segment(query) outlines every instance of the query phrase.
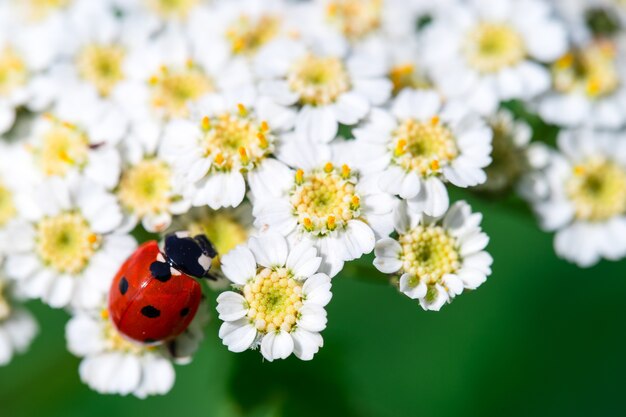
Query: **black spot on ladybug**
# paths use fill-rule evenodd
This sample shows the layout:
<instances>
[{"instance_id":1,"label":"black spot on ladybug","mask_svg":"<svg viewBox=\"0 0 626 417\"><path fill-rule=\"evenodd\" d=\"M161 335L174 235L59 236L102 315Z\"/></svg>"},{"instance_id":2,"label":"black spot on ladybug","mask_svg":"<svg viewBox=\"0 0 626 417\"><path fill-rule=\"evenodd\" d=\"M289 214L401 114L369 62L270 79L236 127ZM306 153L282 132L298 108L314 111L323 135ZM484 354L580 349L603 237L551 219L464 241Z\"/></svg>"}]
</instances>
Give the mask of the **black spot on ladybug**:
<instances>
[{"instance_id":1,"label":"black spot on ladybug","mask_svg":"<svg viewBox=\"0 0 626 417\"><path fill-rule=\"evenodd\" d=\"M171 277L171 272L169 264L156 261L150 265L150 272L155 278L161 282L167 282Z\"/></svg>"},{"instance_id":2,"label":"black spot on ladybug","mask_svg":"<svg viewBox=\"0 0 626 417\"><path fill-rule=\"evenodd\" d=\"M141 314L149 318L156 318L160 316L160 310L151 305L147 305L141 309Z\"/></svg>"},{"instance_id":3,"label":"black spot on ladybug","mask_svg":"<svg viewBox=\"0 0 626 417\"><path fill-rule=\"evenodd\" d=\"M188 307L184 307L186 308L181 309L180 314L181 317L185 317L186 316L189 314L190 310Z\"/></svg>"},{"instance_id":4,"label":"black spot on ladybug","mask_svg":"<svg viewBox=\"0 0 626 417\"><path fill-rule=\"evenodd\" d=\"M124 277L123 276L119 282L119 286L118 287L121 294L121 295L125 295L128 290L129 286L129 284L126 278Z\"/></svg>"}]
</instances>

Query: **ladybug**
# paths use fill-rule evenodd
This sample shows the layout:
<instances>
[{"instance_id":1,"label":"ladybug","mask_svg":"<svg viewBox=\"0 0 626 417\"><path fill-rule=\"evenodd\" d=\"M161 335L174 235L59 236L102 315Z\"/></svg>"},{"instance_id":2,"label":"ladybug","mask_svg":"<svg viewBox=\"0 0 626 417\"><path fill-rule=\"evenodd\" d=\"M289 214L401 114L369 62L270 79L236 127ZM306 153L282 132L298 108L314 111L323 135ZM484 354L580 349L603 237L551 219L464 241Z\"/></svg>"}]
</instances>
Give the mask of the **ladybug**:
<instances>
[{"instance_id":1,"label":"ladybug","mask_svg":"<svg viewBox=\"0 0 626 417\"><path fill-rule=\"evenodd\" d=\"M212 261L217 254L209 240L203 235L192 237L182 231L165 236L163 252L156 241L150 241L143 244L129 257L121 267L112 283L109 294L108 306L109 316L119 332L126 337L137 342L153 345L170 341L182 333L194 318L202 298L201 284L194 278L212 278L209 274Z\"/></svg>"}]
</instances>

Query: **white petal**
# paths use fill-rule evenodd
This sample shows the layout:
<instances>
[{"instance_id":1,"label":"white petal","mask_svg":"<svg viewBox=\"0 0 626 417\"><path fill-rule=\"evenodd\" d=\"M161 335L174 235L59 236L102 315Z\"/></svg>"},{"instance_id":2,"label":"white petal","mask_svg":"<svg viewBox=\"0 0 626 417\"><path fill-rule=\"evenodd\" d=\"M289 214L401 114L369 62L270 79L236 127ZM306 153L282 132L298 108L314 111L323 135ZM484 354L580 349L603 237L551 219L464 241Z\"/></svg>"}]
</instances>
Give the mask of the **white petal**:
<instances>
[{"instance_id":1,"label":"white petal","mask_svg":"<svg viewBox=\"0 0 626 417\"><path fill-rule=\"evenodd\" d=\"M227 291L220 294L217 299L218 304L216 308L219 314L219 319L225 321L236 321L246 316L248 310L246 306L246 301L244 297L237 293L231 291Z\"/></svg>"},{"instance_id":2,"label":"white petal","mask_svg":"<svg viewBox=\"0 0 626 417\"><path fill-rule=\"evenodd\" d=\"M374 266L381 272L390 274L398 271L402 267L402 263L399 258L402 249L400 245L396 240L389 238L378 240L375 247L375 255Z\"/></svg>"},{"instance_id":3,"label":"white petal","mask_svg":"<svg viewBox=\"0 0 626 417\"><path fill-rule=\"evenodd\" d=\"M331 279L325 274L320 273L312 276L306 280L303 286L303 293L306 298L306 304L313 304L324 307L329 303L332 297L331 288Z\"/></svg>"},{"instance_id":4,"label":"white petal","mask_svg":"<svg viewBox=\"0 0 626 417\"><path fill-rule=\"evenodd\" d=\"M309 277L315 273L319 269L322 259L323 258L317 256L317 249L308 242L303 241L303 242L296 244L291 250L287 259L286 265L293 273L295 278L297 279Z\"/></svg>"},{"instance_id":5,"label":"white petal","mask_svg":"<svg viewBox=\"0 0 626 417\"><path fill-rule=\"evenodd\" d=\"M276 232L268 232L256 237L251 237L248 243L248 245L256 260L257 264L268 267L284 266L287 260L288 252L288 245L286 239Z\"/></svg>"},{"instance_id":6,"label":"white petal","mask_svg":"<svg viewBox=\"0 0 626 417\"><path fill-rule=\"evenodd\" d=\"M293 352L294 346L294 342L290 334L284 331L280 331L279 333L272 332L265 335L262 340L261 345L261 352L265 359L271 362L275 359L285 359Z\"/></svg>"},{"instance_id":7,"label":"white petal","mask_svg":"<svg viewBox=\"0 0 626 417\"><path fill-rule=\"evenodd\" d=\"M242 245L239 245L221 258L221 267L222 271L227 278L234 283L240 285L244 285L252 278L256 275L257 264L253 253L246 247Z\"/></svg>"},{"instance_id":8,"label":"white petal","mask_svg":"<svg viewBox=\"0 0 626 417\"><path fill-rule=\"evenodd\" d=\"M219 332L219 336L223 341L224 345L227 346L230 351L237 353L242 352L249 348L255 340L257 333L256 329L246 319L242 319L235 322L224 322L221 326Z\"/></svg>"}]
</instances>

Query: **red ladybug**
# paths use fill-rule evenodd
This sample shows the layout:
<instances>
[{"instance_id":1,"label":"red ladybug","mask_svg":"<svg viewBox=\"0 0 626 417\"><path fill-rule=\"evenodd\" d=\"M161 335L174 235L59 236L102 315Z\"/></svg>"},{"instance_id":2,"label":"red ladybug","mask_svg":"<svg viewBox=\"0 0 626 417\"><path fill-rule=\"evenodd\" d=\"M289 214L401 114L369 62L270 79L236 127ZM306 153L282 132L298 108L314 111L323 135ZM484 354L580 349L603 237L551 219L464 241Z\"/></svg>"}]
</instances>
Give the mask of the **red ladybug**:
<instances>
[{"instance_id":1,"label":"red ladybug","mask_svg":"<svg viewBox=\"0 0 626 417\"><path fill-rule=\"evenodd\" d=\"M112 284L109 295L108 309L110 318L120 333L135 341L147 344L158 344L172 340L186 329L195 316L202 297L201 285L194 277L200 278L204 277L211 278L208 274L212 260L217 254L208 239L202 235L191 237L184 233L180 232L166 236L163 253L155 240L142 244L121 267Z\"/></svg>"}]
</instances>

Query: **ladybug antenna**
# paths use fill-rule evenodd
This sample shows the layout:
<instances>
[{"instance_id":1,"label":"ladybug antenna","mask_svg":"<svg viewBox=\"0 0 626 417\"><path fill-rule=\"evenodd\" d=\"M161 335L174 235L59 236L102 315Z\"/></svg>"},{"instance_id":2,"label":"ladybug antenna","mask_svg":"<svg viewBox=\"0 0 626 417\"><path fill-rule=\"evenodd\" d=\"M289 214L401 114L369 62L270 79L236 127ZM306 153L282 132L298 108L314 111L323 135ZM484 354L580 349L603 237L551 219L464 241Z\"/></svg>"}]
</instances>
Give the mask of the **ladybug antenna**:
<instances>
[{"instance_id":1,"label":"ladybug antenna","mask_svg":"<svg viewBox=\"0 0 626 417\"><path fill-rule=\"evenodd\" d=\"M212 244L205 235L199 235L192 237L187 232L178 232L169 234L165 237L164 252L168 262L173 268L185 274L199 278L210 278L209 273L213 259L217 256L217 252Z\"/></svg>"}]
</instances>

